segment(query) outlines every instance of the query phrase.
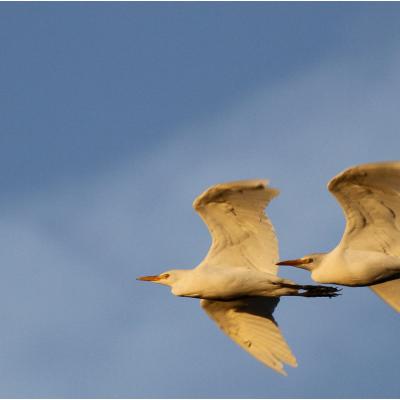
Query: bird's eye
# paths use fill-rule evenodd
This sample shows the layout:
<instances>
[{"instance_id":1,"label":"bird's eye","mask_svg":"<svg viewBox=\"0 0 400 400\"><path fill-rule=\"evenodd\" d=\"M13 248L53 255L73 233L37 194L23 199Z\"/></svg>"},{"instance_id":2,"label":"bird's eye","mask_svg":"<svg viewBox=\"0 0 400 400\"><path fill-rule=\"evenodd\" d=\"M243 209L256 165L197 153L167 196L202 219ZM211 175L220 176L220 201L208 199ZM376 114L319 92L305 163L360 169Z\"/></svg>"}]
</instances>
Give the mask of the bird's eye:
<instances>
[{"instance_id":1,"label":"bird's eye","mask_svg":"<svg viewBox=\"0 0 400 400\"><path fill-rule=\"evenodd\" d=\"M162 279L166 279L169 278L170 274L169 274L165 273L167 274L163 274L160 276Z\"/></svg>"}]
</instances>

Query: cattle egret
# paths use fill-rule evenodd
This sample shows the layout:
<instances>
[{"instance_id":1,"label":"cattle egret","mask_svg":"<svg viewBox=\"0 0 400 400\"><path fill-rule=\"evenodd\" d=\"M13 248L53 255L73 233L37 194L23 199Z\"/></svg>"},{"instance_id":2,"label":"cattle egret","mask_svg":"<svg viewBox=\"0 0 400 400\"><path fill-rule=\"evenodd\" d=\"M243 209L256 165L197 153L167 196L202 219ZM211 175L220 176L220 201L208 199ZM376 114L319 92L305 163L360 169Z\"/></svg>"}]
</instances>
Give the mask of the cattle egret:
<instances>
[{"instance_id":1,"label":"cattle egret","mask_svg":"<svg viewBox=\"0 0 400 400\"><path fill-rule=\"evenodd\" d=\"M206 312L229 337L257 359L281 374L287 375L283 368L283 363L296 367L296 360L281 333L272 315L280 296L333 297L337 295L337 289L323 286L301 286L292 281L277 277L278 243L272 226L264 211L271 199L278 195L278 191L267 186L267 180L247 180L215 185L208 189L194 201L193 206L207 225L212 237L212 245L205 259L193 270L170 270L158 275L140 277L139 280L153 282L171 287L171 291L174 295L201 299L201 305Z\"/></svg>"},{"instance_id":2,"label":"cattle egret","mask_svg":"<svg viewBox=\"0 0 400 400\"><path fill-rule=\"evenodd\" d=\"M400 313L400 162L382 162L365 164L349 168L332 179L328 184L328 188L338 201L343 209L346 220L346 226L344 234L338 246L329 253L321 253L311 254L300 259L283 261L276 265L290 265L310 271L313 280L320 283L328 283L354 287L361 286L368 286L388 304Z\"/></svg>"}]
</instances>

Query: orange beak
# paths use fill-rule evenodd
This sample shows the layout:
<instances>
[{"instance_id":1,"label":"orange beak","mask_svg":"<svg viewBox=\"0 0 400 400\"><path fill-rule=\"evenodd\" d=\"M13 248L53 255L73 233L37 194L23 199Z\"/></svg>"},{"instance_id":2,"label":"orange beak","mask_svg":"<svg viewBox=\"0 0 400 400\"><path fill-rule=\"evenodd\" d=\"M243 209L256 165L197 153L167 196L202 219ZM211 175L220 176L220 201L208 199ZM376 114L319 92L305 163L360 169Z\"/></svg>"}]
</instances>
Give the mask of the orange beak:
<instances>
[{"instance_id":1,"label":"orange beak","mask_svg":"<svg viewBox=\"0 0 400 400\"><path fill-rule=\"evenodd\" d=\"M159 277L161 276L155 275L157 276L146 276L138 277L137 280L144 281L157 281L163 278Z\"/></svg>"},{"instance_id":2,"label":"orange beak","mask_svg":"<svg viewBox=\"0 0 400 400\"><path fill-rule=\"evenodd\" d=\"M287 260L276 263L276 265L280 265L295 266L307 264L312 262L312 259L308 258L301 258L299 259L291 260Z\"/></svg>"}]
</instances>

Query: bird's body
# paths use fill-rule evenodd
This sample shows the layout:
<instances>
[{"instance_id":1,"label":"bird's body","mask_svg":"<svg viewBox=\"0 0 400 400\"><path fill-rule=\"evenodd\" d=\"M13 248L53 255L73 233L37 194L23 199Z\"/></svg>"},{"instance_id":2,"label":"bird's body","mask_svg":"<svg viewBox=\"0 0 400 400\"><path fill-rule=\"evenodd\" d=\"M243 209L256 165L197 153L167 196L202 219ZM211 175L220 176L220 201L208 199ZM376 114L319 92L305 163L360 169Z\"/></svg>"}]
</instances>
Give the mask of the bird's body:
<instances>
[{"instance_id":1,"label":"bird's body","mask_svg":"<svg viewBox=\"0 0 400 400\"><path fill-rule=\"evenodd\" d=\"M228 301L251 296L279 297L286 295L294 295L299 293L301 286L297 285L293 281L282 279L275 275L265 272L250 269L246 267L239 267L233 268L228 265L222 265L217 269L206 265L202 265L192 270L189 270L181 275L181 279L172 287L172 293L177 296L190 297L212 300Z\"/></svg>"},{"instance_id":2,"label":"bird's body","mask_svg":"<svg viewBox=\"0 0 400 400\"><path fill-rule=\"evenodd\" d=\"M302 286L277 276L278 244L272 225L264 212L265 208L278 191L267 186L267 180L248 180L216 185L208 189L194 201L193 206L207 225L212 237L212 245L205 259L193 270L171 270L159 275L142 277L138 279L170 286L172 293L178 296L200 298L202 307L206 312L229 337L260 361L280 373L285 374L283 363L293 366L297 365L296 360L280 331L272 315L280 296L332 297L336 295L336 289L322 286Z\"/></svg>"},{"instance_id":3,"label":"bird's body","mask_svg":"<svg viewBox=\"0 0 400 400\"><path fill-rule=\"evenodd\" d=\"M331 283L347 286L369 286L375 284L380 283L400 277L400 258L375 251L345 249L337 248L331 252L326 254L317 268L311 270L311 276L314 281L320 283Z\"/></svg>"},{"instance_id":4,"label":"bird's body","mask_svg":"<svg viewBox=\"0 0 400 400\"><path fill-rule=\"evenodd\" d=\"M312 279L317 282L343 285L348 286L368 286L399 313L400 310L400 162L382 162L361 165L347 169L332 179L328 184L328 188L342 206L346 220L346 228L342 239L336 248L328 253L316 253L294 260L282 261L277 265L292 265L310 271Z\"/></svg>"}]
</instances>

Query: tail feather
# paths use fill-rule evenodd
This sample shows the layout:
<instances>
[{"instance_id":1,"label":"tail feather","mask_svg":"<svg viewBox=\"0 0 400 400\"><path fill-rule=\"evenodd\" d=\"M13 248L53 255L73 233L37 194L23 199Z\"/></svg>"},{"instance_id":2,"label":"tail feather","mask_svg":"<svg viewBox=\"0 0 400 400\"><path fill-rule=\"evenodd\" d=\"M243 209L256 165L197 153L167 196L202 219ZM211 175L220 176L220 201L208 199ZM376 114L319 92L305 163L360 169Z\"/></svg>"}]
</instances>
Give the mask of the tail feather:
<instances>
[{"instance_id":1,"label":"tail feather","mask_svg":"<svg viewBox=\"0 0 400 400\"><path fill-rule=\"evenodd\" d=\"M395 310L400 313L400 279L397 279L370 286L371 289L379 296L389 305Z\"/></svg>"}]
</instances>

